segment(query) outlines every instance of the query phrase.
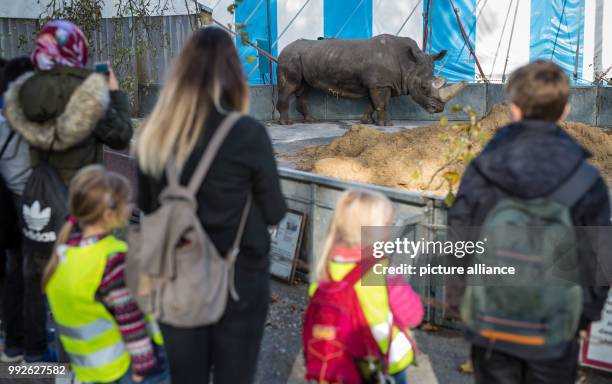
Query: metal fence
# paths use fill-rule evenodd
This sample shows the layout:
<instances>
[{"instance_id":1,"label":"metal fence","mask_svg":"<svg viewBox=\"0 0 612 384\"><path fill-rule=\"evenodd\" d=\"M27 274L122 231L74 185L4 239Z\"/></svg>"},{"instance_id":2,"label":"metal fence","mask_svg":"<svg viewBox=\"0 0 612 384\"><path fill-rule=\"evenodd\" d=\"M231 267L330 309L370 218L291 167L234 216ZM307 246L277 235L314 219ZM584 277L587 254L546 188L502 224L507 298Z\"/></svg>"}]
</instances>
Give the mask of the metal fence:
<instances>
[{"instance_id":1,"label":"metal fence","mask_svg":"<svg viewBox=\"0 0 612 384\"><path fill-rule=\"evenodd\" d=\"M282 187L289 208L302 212L306 217L306 223L300 258L310 263L312 268L320 256L327 233L334 208L341 193L345 190L352 188L365 188L381 192L391 200L394 206L395 221L394 225L404 227L403 236L415 240L423 238L427 240L436 240L445 235L446 213L446 208L441 198L430 194L423 194L371 185L355 183L286 168L279 168ZM442 281L431 281L427 284L422 284L414 287L424 300L426 310L425 319L433 323L453 326L445 319L444 306L444 285Z\"/></svg>"},{"instance_id":2,"label":"metal fence","mask_svg":"<svg viewBox=\"0 0 612 384\"><path fill-rule=\"evenodd\" d=\"M430 241L445 241L447 231L447 208L441 197L426 193L420 193L382 187L376 185L355 183L286 168L279 168L283 192L289 208L306 214L306 225L300 258L314 265L321 254L334 208L341 193L348 188L365 188L383 193L391 200L394 206L395 226L404 227L403 236L412 241L419 239ZM447 317L446 294L446 275L431 275L425 279L419 278L419 284L412 287L422 297L425 307L425 320L435 324L454 328L460 325ZM427 256L417 258L414 262L421 265L435 262ZM612 199L612 189L610 195Z\"/></svg>"}]
</instances>

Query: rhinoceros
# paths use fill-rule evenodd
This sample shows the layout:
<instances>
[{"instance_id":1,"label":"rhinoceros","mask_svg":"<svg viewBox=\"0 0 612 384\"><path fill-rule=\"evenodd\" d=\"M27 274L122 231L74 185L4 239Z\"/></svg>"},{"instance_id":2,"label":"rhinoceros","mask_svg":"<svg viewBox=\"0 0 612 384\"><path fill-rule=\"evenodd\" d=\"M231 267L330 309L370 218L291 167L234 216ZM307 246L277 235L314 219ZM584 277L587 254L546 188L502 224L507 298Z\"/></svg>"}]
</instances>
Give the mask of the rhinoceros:
<instances>
[{"instance_id":1,"label":"rhinoceros","mask_svg":"<svg viewBox=\"0 0 612 384\"><path fill-rule=\"evenodd\" d=\"M296 109L303 115L306 122L314 121L308 107L308 93L311 88L316 88L336 97L358 98L369 97L369 102L361 121L368 124L373 123L373 116L376 111L376 125L392 125L388 111L388 103L391 96L411 95L412 99L431 114L443 111L445 104L466 86L465 82L447 86L445 77L434 77L434 61L439 60L445 56L445 50L429 55L425 54L411 38L384 34L368 39L328 39L312 40L300 39L285 47L278 58L277 75L279 90L277 108L280 114L279 124L289 124L289 100L292 94L296 94Z\"/></svg>"}]
</instances>

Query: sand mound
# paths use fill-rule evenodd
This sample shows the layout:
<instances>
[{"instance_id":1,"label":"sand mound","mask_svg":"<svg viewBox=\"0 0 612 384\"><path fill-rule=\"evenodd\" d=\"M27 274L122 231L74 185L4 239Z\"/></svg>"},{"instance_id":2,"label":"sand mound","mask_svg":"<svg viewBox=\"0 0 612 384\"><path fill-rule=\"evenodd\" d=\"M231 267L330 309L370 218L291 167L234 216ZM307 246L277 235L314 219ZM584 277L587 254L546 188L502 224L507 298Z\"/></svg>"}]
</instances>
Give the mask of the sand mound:
<instances>
[{"instance_id":1,"label":"sand mound","mask_svg":"<svg viewBox=\"0 0 612 384\"><path fill-rule=\"evenodd\" d=\"M434 192L445 194L447 186L442 175L448 171L452 171L462 174L465 166L461 162L449 165L449 158L453 158L452 140L458 136L460 127L449 125L443 126L439 122L430 125L393 132L381 132L374 128L358 125L352 127L342 136L333 140L330 144L308 147L292 156L298 169L346 180L368 183L402 189ZM579 123L568 122L561 125L579 142L593 153L593 163L600 169L607 179L612 180L612 135L598 128ZM498 103L480 122L482 134L491 136L496 129L509 122L508 106ZM480 145L476 144L475 151L480 151Z\"/></svg>"},{"instance_id":2,"label":"sand mound","mask_svg":"<svg viewBox=\"0 0 612 384\"><path fill-rule=\"evenodd\" d=\"M604 131L598 128L586 124L574 122L561 123L561 127L565 129L585 148L591 152L592 156L590 161L598 167L608 182L612 181L612 131Z\"/></svg>"}]
</instances>

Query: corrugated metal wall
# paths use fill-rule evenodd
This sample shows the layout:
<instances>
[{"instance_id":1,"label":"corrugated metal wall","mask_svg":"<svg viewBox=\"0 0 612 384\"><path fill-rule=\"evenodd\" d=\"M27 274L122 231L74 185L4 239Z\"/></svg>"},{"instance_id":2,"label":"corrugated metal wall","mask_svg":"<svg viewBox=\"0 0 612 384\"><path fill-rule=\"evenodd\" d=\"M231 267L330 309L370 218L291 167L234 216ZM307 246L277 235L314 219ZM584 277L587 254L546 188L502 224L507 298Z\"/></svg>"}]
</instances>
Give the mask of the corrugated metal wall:
<instances>
[{"instance_id":1,"label":"corrugated metal wall","mask_svg":"<svg viewBox=\"0 0 612 384\"><path fill-rule=\"evenodd\" d=\"M38 30L36 20L24 19L18 19L0 18L0 56L6 58L16 57L29 54L32 50L32 42Z\"/></svg>"},{"instance_id":2,"label":"corrugated metal wall","mask_svg":"<svg viewBox=\"0 0 612 384\"><path fill-rule=\"evenodd\" d=\"M192 30L192 24L196 22L189 15L177 16L149 17L146 22L148 27L143 29L143 24L136 19L126 18L104 19L92 38L92 46L90 63L107 59L112 56L124 58L121 68L117 68L122 74L129 73L137 79L139 84L158 83L162 81L165 72L171 61L177 54ZM30 19L20 19L0 18L0 56L7 58L30 54L38 30L36 20ZM137 44L139 35L149 43L138 49ZM134 34L130 31L139 31Z\"/></svg>"}]
</instances>

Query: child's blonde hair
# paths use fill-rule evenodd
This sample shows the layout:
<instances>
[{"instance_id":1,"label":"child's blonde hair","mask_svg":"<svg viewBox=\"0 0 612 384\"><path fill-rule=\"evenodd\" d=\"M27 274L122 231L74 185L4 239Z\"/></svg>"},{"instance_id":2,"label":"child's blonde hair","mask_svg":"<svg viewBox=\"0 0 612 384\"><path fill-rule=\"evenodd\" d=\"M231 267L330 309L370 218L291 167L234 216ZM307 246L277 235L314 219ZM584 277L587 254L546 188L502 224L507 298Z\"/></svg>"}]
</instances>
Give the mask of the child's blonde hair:
<instances>
[{"instance_id":1,"label":"child's blonde hair","mask_svg":"<svg viewBox=\"0 0 612 384\"><path fill-rule=\"evenodd\" d=\"M102 165L90 165L80 170L70 183L68 207L72 218L65 223L58 236L53 254L47 265L43 274L42 286L44 288L55 271L59 261L57 246L67 243L73 230L75 220L79 225L84 226L95 224L102 220L107 209L118 212L128 204L130 199L130 185L126 178L119 174L106 170Z\"/></svg>"},{"instance_id":2,"label":"child's blonde hair","mask_svg":"<svg viewBox=\"0 0 612 384\"><path fill-rule=\"evenodd\" d=\"M324 246L323 251L316 264L314 277L316 281L327 280L329 277L327 273L327 265L330 260L332 248L337 245L349 247L357 246L361 244L361 229L365 226L385 226L390 225L393 214L392 205L389 199L381 193L362 189L352 189L344 192L340 197L333 214L328 233Z\"/></svg>"}]
</instances>

